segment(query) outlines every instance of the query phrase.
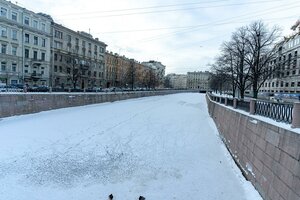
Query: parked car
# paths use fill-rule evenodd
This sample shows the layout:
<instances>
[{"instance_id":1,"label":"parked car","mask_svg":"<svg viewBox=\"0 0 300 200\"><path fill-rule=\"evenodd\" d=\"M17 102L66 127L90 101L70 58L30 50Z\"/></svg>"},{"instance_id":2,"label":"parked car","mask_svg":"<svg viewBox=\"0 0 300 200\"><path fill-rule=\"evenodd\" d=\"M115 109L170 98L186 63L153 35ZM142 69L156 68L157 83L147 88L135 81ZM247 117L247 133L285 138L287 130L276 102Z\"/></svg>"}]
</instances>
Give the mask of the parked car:
<instances>
[{"instance_id":1,"label":"parked car","mask_svg":"<svg viewBox=\"0 0 300 200\"><path fill-rule=\"evenodd\" d=\"M49 87L45 86L39 86L35 88L34 91L35 92L49 92Z\"/></svg>"},{"instance_id":2,"label":"parked car","mask_svg":"<svg viewBox=\"0 0 300 200\"><path fill-rule=\"evenodd\" d=\"M92 88L88 88L87 87L86 92L102 92L102 88L100 87L93 87Z\"/></svg>"},{"instance_id":3,"label":"parked car","mask_svg":"<svg viewBox=\"0 0 300 200\"><path fill-rule=\"evenodd\" d=\"M11 85L0 85L0 92L21 92L24 90L22 89L21 89L15 86Z\"/></svg>"}]
</instances>

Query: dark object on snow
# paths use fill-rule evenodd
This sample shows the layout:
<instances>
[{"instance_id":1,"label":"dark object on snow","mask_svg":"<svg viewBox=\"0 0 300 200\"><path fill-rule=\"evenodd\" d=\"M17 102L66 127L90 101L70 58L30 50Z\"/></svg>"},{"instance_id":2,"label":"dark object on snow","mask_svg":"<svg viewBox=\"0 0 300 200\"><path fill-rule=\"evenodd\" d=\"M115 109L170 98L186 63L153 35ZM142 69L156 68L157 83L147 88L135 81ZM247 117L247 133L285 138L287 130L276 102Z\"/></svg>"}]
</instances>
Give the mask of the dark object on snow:
<instances>
[{"instance_id":1,"label":"dark object on snow","mask_svg":"<svg viewBox=\"0 0 300 200\"><path fill-rule=\"evenodd\" d=\"M139 200L145 200L145 197L141 196L140 195Z\"/></svg>"},{"instance_id":2,"label":"dark object on snow","mask_svg":"<svg viewBox=\"0 0 300 200\"><path fill-rule=\"evenodd\" d=\"M113 200L113 195L111 193L109 196L109 200Z\"/></svg>"}]
</instances>

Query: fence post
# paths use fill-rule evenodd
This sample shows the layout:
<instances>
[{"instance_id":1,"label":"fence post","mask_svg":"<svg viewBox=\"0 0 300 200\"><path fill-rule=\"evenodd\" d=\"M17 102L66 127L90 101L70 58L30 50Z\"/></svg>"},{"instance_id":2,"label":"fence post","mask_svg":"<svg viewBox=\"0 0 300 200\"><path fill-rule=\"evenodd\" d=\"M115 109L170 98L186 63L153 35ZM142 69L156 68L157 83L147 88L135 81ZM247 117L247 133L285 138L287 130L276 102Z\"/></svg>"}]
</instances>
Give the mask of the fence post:
<instances>
[{"instance_id":1,"label":"fence post","mask_svg":"<svg viewBox=\"0 0 300 200\"><path fill-rule=\"evenodd\" d=\"M49 87L49 93L52 93L52 87Z\"/></svg>"},{"instance_id":2,"label":"fence post","mask_svg":"<svg viewBox=\"0 0 300 200\"><path fill-rule=\"evenodd\" d=\"M237 107L237 98L234 98L233 101L233 108L236 109Z\"/></svg>"},{"instance_id":3,"label":"fence post","mask_svg":"<svg viewBox=\"0 0 300 200\"><path fill-rule=\"evenodd\" d=\"M257 102L253 99L251 99L250 102L250 114L253 115L255 114L255 102Z\"/></svg>"},{"instance_id":4,"label":"fence post","mask_svg":"<svg viewBox=\"0 0 300 200\"><path fill-rule=\"evenodd\" d=\"M27 86L25 84L23 87L23 92L26 93L27 93Z\"/></svg>"},{"instance_id":5,"label":"fence post","mask_svg":"<svg viewBox=\"0 0 300 200\"><path fill-rule=\"evenodd\" d=\"M300 102L296 102L293 104L292 119L292 128L300 128Z\"/></svg>"},{"instance_id":6,"label":"fence post","mask_svg":"<svg viewBox=\"0 0 300 200\"><path fill-rule=\"evenodd\" d=\"M225 97L225 106L229 105L228 104L228 99L229 98Z\"/></svg>"},{"instance_id":7,"label":"fence post","mask_svg":"<svg viewBox=\"0 0 300 200\"><path fill-rule=\"evenodd\" d=\"M219 97L219 103L222 103L222 97Z\"/></svg>"}]
</instances>

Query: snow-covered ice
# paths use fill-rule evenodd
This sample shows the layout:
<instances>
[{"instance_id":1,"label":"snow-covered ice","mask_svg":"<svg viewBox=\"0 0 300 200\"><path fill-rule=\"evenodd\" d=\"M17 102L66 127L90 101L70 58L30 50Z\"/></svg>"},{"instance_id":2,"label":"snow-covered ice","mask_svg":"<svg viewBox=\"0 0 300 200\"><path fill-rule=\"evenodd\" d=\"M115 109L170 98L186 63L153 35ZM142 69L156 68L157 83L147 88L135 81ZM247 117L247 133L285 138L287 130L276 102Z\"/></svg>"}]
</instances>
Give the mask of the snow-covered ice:
<instances>
[{"instance_id":1,"label":"snow-covered ice","mask_svg":"<svg viewBox=\"0 0 300 200\"><path fill-rule=\"evenodd\" d=\"M246 181L233 161L219 137L213 121L209 116L204 94L186 93L172 95L151 97L108 103L48 111L35 114L5 118L0 121L0 200L106 200L108 195L112 193L116 200L136 200L141 194L149 200L261 200L260 196L250 183Z\"/></svg>"}]
</instances>

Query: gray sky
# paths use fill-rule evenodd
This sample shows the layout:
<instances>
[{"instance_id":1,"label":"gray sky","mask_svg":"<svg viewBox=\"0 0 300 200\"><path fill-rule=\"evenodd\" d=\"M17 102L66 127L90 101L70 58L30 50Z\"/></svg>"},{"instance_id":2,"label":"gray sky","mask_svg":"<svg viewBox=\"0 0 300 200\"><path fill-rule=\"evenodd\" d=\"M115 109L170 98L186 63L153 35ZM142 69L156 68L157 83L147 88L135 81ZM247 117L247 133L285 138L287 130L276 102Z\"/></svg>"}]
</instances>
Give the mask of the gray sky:
<instances>
[{"instance_id":1,"label":"gray sky","mask_svg":"<svg viewBox=\"0 0 300 200\"><path fill-rule=\"evenodd\" d=\"M300 0L294 0L186 0L78 0L62 0L58 1L48 0L18 0L19 5L35 12L43 12L51 15L57 23L61 24L76 31L83 31L90 32L95 37L97 37L108 45L107 50L141 61L157 60L162 62L166 67L166 73L185 73L189 71L201 71L210 69L207 64L213 62L214 57L218 54L221 43L230 39L231 33L241 26L247 25L255 20L262 20L271 26L278 25L282 27L283 35L288 35L292 33L290 28L300 16Z\"/></svg>"}]
</instances>

